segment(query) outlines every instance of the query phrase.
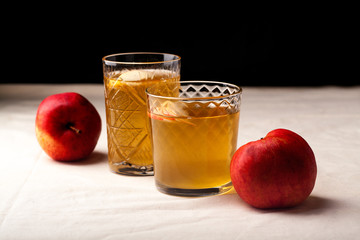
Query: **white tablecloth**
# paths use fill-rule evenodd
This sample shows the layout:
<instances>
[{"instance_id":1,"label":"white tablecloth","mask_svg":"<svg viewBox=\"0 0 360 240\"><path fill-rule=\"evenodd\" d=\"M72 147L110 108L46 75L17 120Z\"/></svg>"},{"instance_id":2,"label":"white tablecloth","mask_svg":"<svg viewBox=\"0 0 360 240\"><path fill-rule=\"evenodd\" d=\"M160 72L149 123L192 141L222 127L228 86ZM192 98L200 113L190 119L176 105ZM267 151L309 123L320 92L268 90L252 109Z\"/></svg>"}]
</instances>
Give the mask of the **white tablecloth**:
<instances>
[{"instance_id":1,"label":"white tablecloth","mask_svg":"<svg viewBox=\"0 0 360 240\"><path fill-rule=\"evenodd\" d=\"M107 152L103 87L99 85L0 85L0 239L195 239L359 239L360 231L360 87L278 88L268 88L244 87L240 119L239 146L262 137L275 128L285 128L295 131L305 138L312 148L316 157L318 168L317 182L311 195L301 206L283 210L259 210L249 206L241 200L235 192L226 195L200 198L186 198L170 196L158 192L155 186L153 177L130 177L118 175L110 172L107 163ZM97 147L91 156L83 162L63 163L51 160L41 149L36 139L34 131L34 122L38 105L42 99L51 94L72 91L82 94L92 102L100 113L103 122L102 131Z\"/></svg>"}]
</instances>

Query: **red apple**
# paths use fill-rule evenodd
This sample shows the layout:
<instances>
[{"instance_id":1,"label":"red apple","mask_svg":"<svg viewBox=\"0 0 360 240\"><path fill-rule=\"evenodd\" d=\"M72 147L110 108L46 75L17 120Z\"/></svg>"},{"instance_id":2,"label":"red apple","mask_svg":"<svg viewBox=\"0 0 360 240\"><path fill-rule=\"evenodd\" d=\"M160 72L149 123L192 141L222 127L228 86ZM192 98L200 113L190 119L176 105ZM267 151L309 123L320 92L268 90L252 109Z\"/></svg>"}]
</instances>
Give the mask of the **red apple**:
<instances>
[{"instance_id":1,"label":"red apple","mask_svg":"<svg viewBox=\"0 0 360 240\"><path fill-rule=\"evenodd\" d=\"M69 92L49 96L42 101L39 106L37 112L35 124L36 126L36 136L39 143L43 150L52 158L59 161L72 161L84 158L91 154L95 147L101 132L101 118L94 106L84 97L77 93Z\"/></svg>"},{"instance_id":2,"label":"red apple","mask_svg":"<svg viewBox=\"0 0 360 240\"><path fill-rule=\"evenodd\" d=\"M314 187L317 173L317 168L313 151L305 140L297 134L289 130L283 129L277 129L268 133L265 138L245 144L238 149L233 156L230 167L230 171L232 182L237 193L247 203L257 208L280 208L296 206L305 200L311 193Z\"/></svg>"}]
</instances>

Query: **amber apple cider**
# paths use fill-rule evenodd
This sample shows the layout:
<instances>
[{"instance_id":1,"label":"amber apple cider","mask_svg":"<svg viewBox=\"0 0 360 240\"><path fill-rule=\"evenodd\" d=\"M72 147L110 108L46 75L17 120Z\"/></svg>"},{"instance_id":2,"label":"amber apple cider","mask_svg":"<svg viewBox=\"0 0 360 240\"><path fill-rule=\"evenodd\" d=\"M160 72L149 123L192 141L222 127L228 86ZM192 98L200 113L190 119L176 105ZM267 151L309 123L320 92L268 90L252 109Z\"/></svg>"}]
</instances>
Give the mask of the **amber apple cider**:
<instances>
[{"instance_id":1,"label":"amber apple cider","mask_svg":"<svg viewBox=\"0 0 360 240\"><path fill-rule=\"evenodd\" d=\"M107 120L108 152L109 165L113 172L119 172L121 168L131 167L140 168L148 166L152 166L153 162L152 155L151 143L149 135L150 131L149 128L146 105L146 95L145 91L149 86L162 81L179 81L179 75L172 71L166 70L144 69L146 70L135 70L116 72L109 76L104 78L105 88L105 97Z\"/></svg>"},{"instance_id":2,"label":"amber apple cider","mask_svg":"<svg viewBox=\"0 0 360 240\"><path fill-rule=\"evenodd\" d=\"M215 115L209 115L208 111L192 111L197 113L196 116L181 117L161 115L151 115L152 130L155 172L155 178L158 186L166 188L193 189L203 189L216 187L231 184L230 173L230 164L231 158L236 150L238 130L239 112L229 114L225 108L218 108Z\"/></svg>"}]
</instances>

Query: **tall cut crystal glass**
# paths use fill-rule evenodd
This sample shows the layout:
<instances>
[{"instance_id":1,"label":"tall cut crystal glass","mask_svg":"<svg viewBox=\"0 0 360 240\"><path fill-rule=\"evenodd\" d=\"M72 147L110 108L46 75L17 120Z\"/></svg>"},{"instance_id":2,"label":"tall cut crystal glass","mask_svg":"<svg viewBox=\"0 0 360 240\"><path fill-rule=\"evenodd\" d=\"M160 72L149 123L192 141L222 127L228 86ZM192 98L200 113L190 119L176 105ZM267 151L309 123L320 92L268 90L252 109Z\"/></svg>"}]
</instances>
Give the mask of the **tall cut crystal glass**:
<instances>
[{"instance_id":1,"label":"tall cut crystal glass","mask_svg":"<svg viewBox=\"0 0 360 240\"><path fill-rule=\"evenodd\" d=\"M158 190L167 194L183 196L203 196L220 194L229 191L232 187L230 176L230 161L237 147L240 106L242 89L235 85L221 82L199 81L185 81L171 84L157 84L147 89L148 113L151 124L154 163L155 169L155 180Z\"/></svg>"},{"instance_id":2,"label":"tall cut crystal glass","mask_svg":"<svg viewBox=\"0 0 360 240\"><path fill-rule=\"evenodd\" d=\"M113 172L126 175L153 175L153 160L149 126L147 118L146 101L146 96L145 89L157 83L164 82L175 82L180 80L180 57L172 54L138 52L136 53L127 53L115 54L103 57L103 69L105 93L106 116L108 148L108 159L110 168Z\"/></svg>"}]
</instances>

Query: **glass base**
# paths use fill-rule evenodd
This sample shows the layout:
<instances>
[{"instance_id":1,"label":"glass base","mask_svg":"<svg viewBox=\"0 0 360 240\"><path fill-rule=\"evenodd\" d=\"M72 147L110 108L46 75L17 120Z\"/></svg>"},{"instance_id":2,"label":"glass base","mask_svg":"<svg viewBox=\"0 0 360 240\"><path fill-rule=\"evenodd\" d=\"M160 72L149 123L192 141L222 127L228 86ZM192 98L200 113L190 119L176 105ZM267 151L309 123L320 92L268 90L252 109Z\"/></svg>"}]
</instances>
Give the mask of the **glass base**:
<instances>
[{"instance_id":1,"label":"glass base","mask_svg":"<svg viewBox=\"0 0 360 240\"><path fill-rule=\"evenodd\" d=\"M159 191L166 194L171 195L187 197L200 197L216 195L224 194L231 190L233 186L231 181L228 183L224 185L212 188L194 189L186 189L174 188L168 187L156 181L156 186Z\"/></svg>"},{"instance_id":2,"label":"glass base","mask_svg":"<svg viewBox=\"0 0 360 240\"><path fill-rule=\"evenodd\" d=\"M131 164L127 162L119 162L121 163L111 164L110 163L110 168L112 172L123 175L132 176L153 176L154 174L154 172L153 165L141 166Z\"/></svg>"}]
</instances>

